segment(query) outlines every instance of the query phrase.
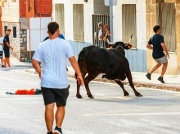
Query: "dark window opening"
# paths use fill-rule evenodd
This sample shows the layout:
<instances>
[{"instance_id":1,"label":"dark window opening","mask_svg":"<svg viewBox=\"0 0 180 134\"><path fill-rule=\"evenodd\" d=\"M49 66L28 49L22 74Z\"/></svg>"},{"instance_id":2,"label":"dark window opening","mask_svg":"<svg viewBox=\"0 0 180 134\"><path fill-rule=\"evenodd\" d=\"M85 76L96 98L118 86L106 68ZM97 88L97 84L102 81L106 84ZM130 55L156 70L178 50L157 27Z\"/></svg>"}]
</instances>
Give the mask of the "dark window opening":
<instances>
[{"instance_id":1,"label":"dark window opening","mask_svg":"<svg viewBox=\"0 0 180 134\"><path fill-rule=\"evenodd\" d=\"M4 31L6 34L7 27L8 26L4 26Z\"/></svg>"},{"instance_id":2,"label":"dark window opening","mask_svg":"<svg viewBox=\"0 0 180 134\"><path fill-rule=\"evenodd\" d=\"M13 27L13 38L16 38L17 36L16 31L16 27Z\"/></svg>"}]
</instances>

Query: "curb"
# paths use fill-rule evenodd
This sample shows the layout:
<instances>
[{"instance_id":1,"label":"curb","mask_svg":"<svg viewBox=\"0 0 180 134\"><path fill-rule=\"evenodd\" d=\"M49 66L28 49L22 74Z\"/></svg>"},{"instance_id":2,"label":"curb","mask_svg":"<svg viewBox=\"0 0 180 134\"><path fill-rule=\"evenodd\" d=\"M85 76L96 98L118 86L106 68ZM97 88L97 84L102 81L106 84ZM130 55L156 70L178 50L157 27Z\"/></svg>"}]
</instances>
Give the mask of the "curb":
<instances>
[{"instance_id":1,"label":"curb","mask_svg":"<svg viewBox=\"0 0 180 134\"><path fill-rule=\"evenodd\" d=\"M175 86L163 84L155 84L143 82L139 82L135 81L133 82L135 87L142 87L151 88L165 90L176 91L180 92L180 86ZM116 84L115 81L102 78L100 78L96 77L93 81L102 82L104 82ZM70 74L68 73L69 78L75 78L74 74ZM130 82L126 81L121 82L126 85L129 85L129 83Z\"/></svg>"},{"instance_id":2,"label":"curb","mask_svg":"<svg viewBox=\"0 0 180 134\"><path fill-rule=\"evenodd\" d=\"M151 88L163 90L176 91L180 92L180 86L173 85L161 84L157 84L142 82L135 81L133 82L135 87L140 87ZM92 81L103 82L116 84L115 81L106 79L104 78L97 77ZM33 69L26 69L25 72L30 73L32 73L37 74L37 72ZM68 73L68 77L70 78L74 78L75 80L75 77L73 73ZM122 82L123 84L127 85L129 84L128 81L126 81L126 80Z\"/></svg>"}]
</instances>

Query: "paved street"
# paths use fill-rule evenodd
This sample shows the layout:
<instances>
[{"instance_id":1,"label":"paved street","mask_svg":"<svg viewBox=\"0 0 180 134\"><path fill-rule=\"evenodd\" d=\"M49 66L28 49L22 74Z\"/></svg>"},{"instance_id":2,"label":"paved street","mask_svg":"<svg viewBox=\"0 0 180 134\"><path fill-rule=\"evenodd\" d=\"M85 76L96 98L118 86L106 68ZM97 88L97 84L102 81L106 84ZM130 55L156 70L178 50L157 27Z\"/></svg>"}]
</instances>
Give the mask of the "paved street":
<instances>
[{"instance_id":1,"label":"paved street","mask_svg":"<svg viewBox=\"0 0 180 134\"><path fill-rule=\"evenodd\" d=\"M81 88L81 93L84 99L78 99L75 97L76 87L74 79L70 79L71 88L70 89L70 95L68 99L66 115L63 127L64 134L180 134L180 93L178 92L166 91L153 89L141 88L137 88L144 96L140 98L135 97L131 89L127 85L126 88L130 92L130 97L123 97L122 91L118 85L103 83L91 82L90 87L95 99L91 100L86 96L85 87ZM15 67L10 70L0 70L0 134L46 134L46 129L43 116L44 108L42 97L41 95L34 96L6 95L5 92L13 92L18 89L24 89L39 88L39 80L36 74L26 73L22 70L30 66L22 66L20 67Z\"/></svg>"}]
</instances>

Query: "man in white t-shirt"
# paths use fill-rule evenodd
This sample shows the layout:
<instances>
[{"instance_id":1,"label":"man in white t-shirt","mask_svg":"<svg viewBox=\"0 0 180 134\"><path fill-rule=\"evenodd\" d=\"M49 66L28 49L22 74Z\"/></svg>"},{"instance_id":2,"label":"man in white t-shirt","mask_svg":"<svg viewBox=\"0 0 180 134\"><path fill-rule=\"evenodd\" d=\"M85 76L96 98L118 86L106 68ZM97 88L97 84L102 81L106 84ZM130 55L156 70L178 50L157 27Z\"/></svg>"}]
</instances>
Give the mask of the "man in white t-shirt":
<instances>
[{"instance_id":1,"label":"man in white t-shirt","mask_svg":"<svg viewBox=\"0 0 180 134\"><path fill-rule=\"evenodd\" d=\"M65 40L58 37L60 33L59 26L56 22L50 22L48 25L48 29L49 39L41 43L40 44L35 52L34 56L33 57L32 64L35 69L38 73L41 80L41 86L45 107L45 119L48 132L48 134L53 134L52 130L54 118L54 107L56 103L57 109L55 117L56 121L56 126L54 132L54 134L62 134L61 126L64 118L65 112L66 101L68 97L69 93L69 83L67 74L66 69L66 64L67 58L68 58L77 75L78 75L78 81L80 85L83 85L84 83L79 67L79 66L75 58L71 47L68 41ZM41 62L42 70L42 72L40 67L39 62Z\"/></svg>"},{"instance_id":2,"label":"man in white t-shirt","mask_svg":"<svg viewBox=\"0 0 180 134\"><path fill-rule=\"evenodd\" d=\"M4 67L3 62L3 37L0 37L0 55L1 63L1 67Z\"/></svg>"}]
</instances>

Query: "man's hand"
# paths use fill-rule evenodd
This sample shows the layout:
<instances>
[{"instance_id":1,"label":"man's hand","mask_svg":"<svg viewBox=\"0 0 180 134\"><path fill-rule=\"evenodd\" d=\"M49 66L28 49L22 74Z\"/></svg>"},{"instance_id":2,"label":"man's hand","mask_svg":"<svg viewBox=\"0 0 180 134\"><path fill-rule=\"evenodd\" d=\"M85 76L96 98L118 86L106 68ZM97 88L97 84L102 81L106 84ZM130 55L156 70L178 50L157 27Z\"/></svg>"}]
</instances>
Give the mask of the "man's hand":
<instances>
[{"instance_id":1,"label":"man's hand","mask_svg":"<svg viewBox=\"0 0 180 134\"><path fill-rule=\"evenodd\" d=\"M13 47L11 47L12 52L13 51Z\"/></svg>"},{"instance_id":2,"label":"man's hand","mask_svg":"<svg viewBox=\"0 0 180 134\"><path fill-rule=\"evenodd\" d=\"M80 86L83 86L84 85L84 81L82 77L82 75L81 75L77 77L77 81Z\"/></svg>"},{"instance_id":3,"label":"man's hand","mask_svg":"<svg viewBox=\"0 0 180 134\"><path fill-rule=\"evenodd\" d=\"M147 44L146 47L151 50L154 48L149 44Z\"/></svg>"},{"instance_id":4,"label":"man's hand","mask_svg":"<svg viewBox=\"0 0 180 134\"><path fill-rule=\"evenodd\" d=\"M84 86L84 80L83 80L79 66L74 56L73 56L69 58L69 60L77 75L78 76L77 79L78 84L82 86L83 84Z\"/></svg>"},{"instance_id":5,"label":"man's hand","mask_svg":"<svg viewBox=\"0 0 180 134\"><path fill-rule=\"evenodd\" d=\"M166 56L169 60L169 53L166 53Z\"/></svg>"}]
</instances>

